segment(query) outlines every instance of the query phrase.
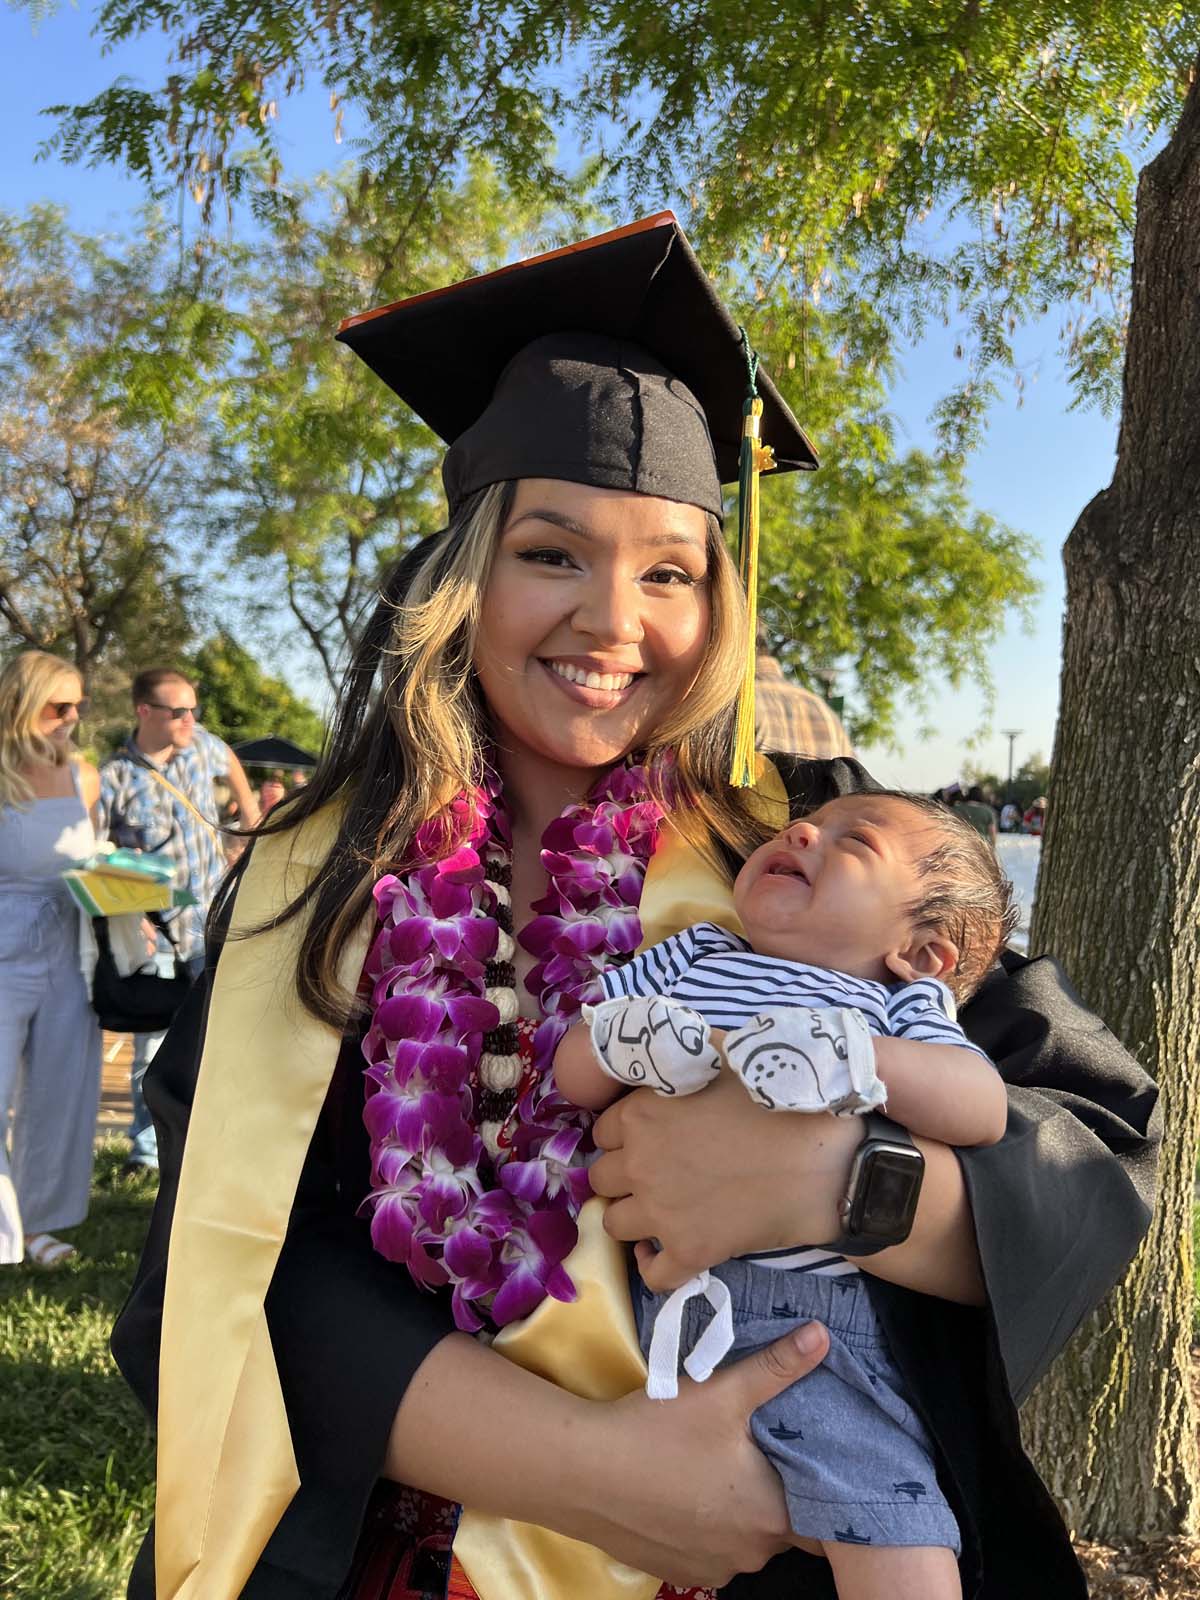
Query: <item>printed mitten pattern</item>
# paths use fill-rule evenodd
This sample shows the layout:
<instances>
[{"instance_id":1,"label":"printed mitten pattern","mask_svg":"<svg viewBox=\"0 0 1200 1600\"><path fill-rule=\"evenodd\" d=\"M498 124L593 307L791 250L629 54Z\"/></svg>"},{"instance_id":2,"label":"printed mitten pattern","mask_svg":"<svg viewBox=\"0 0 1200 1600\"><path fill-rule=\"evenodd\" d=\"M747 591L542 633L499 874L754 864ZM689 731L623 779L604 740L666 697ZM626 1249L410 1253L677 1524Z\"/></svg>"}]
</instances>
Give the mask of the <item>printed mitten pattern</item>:
<instances>
[{"instance_id":1,"label":"printed mitten pattern","mask_svg":"<svg viewBox=\"0 0 1200 1600\"><path fill-rule=\"evenodd\" d=\"M632 1087L649 1087L664 1095L690 1095L709 1085L720 1071L720 1056L710 1042L708 1022L690 1007L666 997L618 997L582 1007L582 1018L590 1025L593 1050L605 1074Z\"/></svg>"},{"instance_id":2,"label":"printed mitten pattern","mask_svg":"<svg viewBox=\"0 0 1200 1600\"><path fill-rule=\"evenodd\" d=\"M852 1008L793 1008L765 1011L724 1037L725 1058L752 1098L769 1109L814 1112L827 1111L837 1115L861 1115L884 1104L887 1090L876 1074L873 1040L862 1013Z\"/></svg>"}]
</instances>

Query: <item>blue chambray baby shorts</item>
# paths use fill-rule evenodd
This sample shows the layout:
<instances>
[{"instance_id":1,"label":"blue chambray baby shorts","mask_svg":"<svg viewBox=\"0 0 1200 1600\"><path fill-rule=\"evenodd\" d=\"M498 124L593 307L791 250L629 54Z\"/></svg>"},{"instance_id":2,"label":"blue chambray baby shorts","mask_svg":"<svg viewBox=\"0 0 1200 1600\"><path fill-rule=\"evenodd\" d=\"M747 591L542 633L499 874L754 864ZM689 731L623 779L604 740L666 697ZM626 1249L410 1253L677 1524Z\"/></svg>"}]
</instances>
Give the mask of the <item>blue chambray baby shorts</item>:
<instances>
[{"instance_id":1,"label":"blue chambray baby shorts","mask_svg":"<svg viewBox=\"0 0 1200 1600\"><path fill-rule=\"evenodd\" d=\"M942 1546L961 1553L957 1521L938 1486L929 1437L912 1407L860 1274L838 1276L777 1270L733 1260L712 1270L730 1288L735 1344L721 1364L726 1365L774 1342L792 1328L816 1319L830 1330L830 1350L823 1364L752 1414L752 1436L783 1479L793 1532L819 1541L892 1546ZM681 1358L693 1348L713 1312L703 1297L695 1297L684 1308ZM654 1319L666 1299L641 1285L635 1299L642 1350L648 1352Z\"/></svg>"}]
</instances>

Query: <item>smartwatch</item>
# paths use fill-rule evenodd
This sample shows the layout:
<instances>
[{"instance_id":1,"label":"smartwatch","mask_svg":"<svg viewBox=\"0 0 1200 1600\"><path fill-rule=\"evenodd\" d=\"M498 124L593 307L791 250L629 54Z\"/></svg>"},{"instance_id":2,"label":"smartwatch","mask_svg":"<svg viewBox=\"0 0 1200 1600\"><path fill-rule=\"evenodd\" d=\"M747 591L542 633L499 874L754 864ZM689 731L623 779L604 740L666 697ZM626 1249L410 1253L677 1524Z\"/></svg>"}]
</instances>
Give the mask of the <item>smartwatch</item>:
<instances>
[{"instance_id":1,"label":"smartwatch","mask_svg":"<svg viewBox=\"0 0 1200 1600\"><path fill-rule=\"evenodd\" d=\"M838 1209L843 1233L823 1247L848 1256L867 1256L903 1242L911 1231L926 1165L908 1130L876 1111L862 1117L866 1133L853 1158L847 1192Z\"/></svg>"}]
</instances>

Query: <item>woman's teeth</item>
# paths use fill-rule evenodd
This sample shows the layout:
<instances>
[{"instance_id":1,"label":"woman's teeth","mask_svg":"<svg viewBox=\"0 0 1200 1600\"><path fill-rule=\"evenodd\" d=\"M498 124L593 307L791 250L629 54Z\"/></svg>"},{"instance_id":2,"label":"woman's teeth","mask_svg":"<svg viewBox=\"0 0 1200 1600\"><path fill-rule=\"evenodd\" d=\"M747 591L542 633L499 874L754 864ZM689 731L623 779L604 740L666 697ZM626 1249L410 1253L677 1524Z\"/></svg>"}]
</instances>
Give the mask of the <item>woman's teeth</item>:
<instances>
[{"instance_id":1,"label":"woman's teeth","mask_svg":"<svg viewBox=\"0 0 1200 1600\"><path fill-rule=\"evenodd\" d=\"M569 664L548 661L544 664L557 675L573 683L593 689L615 691L623 689L632 683L636 674L631 673L611 674L602 674L592 671L586 671Z\"/></svg>"}]
</instances>

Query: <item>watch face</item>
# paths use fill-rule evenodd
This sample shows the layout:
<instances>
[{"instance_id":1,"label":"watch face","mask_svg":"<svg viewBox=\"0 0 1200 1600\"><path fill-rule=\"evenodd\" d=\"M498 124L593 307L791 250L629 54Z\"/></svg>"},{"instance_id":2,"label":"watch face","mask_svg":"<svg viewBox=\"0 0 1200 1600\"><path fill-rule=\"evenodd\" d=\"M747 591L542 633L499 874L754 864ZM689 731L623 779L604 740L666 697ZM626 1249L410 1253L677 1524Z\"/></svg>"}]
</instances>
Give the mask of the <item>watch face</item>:
<instances>
[{"instance_id":1,"label":"watch face","mask_svg":"<svg viewBox=\"0 0 1200 1600\"><path fill-rule=\"evenodd\" d=\"M923 1173L923 1160L917 1152L879 1147L865 1151L860 1178L850 1216L850 1231L857 1235L900 1243L910 1231Z\"/></svg>"}]
</instances>

